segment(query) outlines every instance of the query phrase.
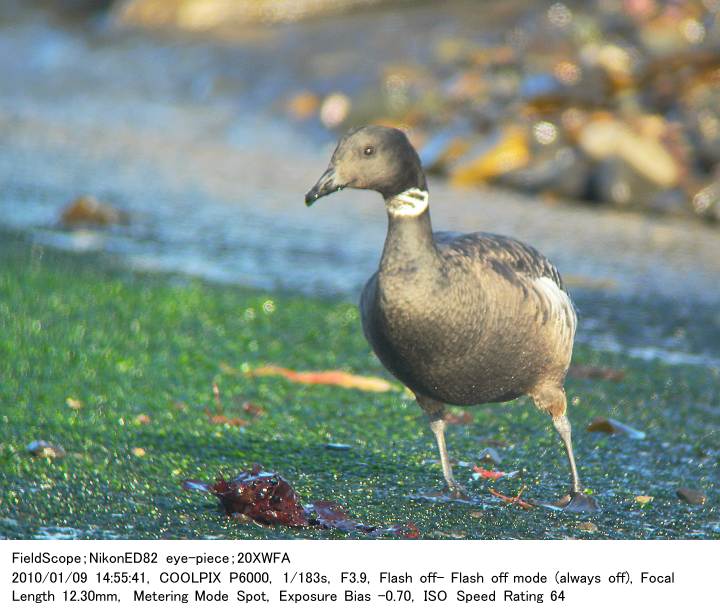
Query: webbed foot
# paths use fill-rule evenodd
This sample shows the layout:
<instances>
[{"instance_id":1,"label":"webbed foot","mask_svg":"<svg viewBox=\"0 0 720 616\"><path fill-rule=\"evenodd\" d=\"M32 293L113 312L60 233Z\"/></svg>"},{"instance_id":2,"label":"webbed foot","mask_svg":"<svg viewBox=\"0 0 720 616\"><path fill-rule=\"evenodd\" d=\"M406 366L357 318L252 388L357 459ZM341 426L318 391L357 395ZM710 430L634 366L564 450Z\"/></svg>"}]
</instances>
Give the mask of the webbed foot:
<instances>
[{"instance_id":1,"label":"webbed foot","mask_svg":"<svg viewBox=\"0 0 720 616\"><path fill-rule=\"evenodd\" d=\"M567 495L554 504L569 513L594 513L600 511L600 507L594 497L579 492L577 493Z\"/></svg>"},{"instance_id":2,"label":"webbed foot","mask_svg":"<svg viewBox=\"0 0 720 616\"><path fill-rule=\"evenodd\" d=\"M447 493L452 499L465 500L469 498L467 491L457 482L453 481L453 483L448 485L447 489Z\"/></svg>"}]
</instances>

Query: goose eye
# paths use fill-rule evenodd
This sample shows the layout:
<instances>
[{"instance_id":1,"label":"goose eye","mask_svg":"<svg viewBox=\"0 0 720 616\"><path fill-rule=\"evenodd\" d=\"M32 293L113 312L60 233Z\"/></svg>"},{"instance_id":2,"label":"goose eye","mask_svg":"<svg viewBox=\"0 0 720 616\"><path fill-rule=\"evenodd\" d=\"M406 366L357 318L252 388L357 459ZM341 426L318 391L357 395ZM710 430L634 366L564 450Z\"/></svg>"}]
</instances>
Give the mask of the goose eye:
<instances>
[{"instance_id":1,"label":"goose eye","mask_svg":"<svg viewBox=\"0 0 720 616\"><path fill-rule=\"evenodd\" d=\"M372 156L375 152L375 147L373 146L366 146L363 151L364 155L367 156Z\"/></svg>"}]
</instances>

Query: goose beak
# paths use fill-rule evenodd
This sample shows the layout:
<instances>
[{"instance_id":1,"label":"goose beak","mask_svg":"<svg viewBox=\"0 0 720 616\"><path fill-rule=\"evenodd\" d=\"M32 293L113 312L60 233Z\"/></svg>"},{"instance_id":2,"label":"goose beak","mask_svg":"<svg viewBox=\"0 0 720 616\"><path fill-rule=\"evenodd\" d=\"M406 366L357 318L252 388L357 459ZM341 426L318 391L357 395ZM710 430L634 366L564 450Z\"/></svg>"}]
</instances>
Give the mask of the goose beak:
<instances>
[{"instance_id":1,"label":"goose beak","mask_svg":"<svg viewBox=\"0 0 720 616\"><path fill-rule=\"evenodd\" d=\"M323 174L314 186L309 190L305 196L305 204L309 207L320 198L342 189L344 186L338 183L336 179L335 168L331 165Z\"/></svg>"}]
</instances>

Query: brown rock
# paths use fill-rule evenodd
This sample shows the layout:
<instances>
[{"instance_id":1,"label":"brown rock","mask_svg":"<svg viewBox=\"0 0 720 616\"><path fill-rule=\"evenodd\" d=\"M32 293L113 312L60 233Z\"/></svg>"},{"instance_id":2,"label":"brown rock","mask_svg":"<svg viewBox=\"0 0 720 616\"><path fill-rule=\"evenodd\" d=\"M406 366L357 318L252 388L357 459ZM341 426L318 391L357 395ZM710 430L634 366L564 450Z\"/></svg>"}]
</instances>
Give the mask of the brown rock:
<instances>
[{"instance_id":1,"label":"brown rock","mask_svg":"<svg viewBox=\"0 0 720 616\"><path fill-rule=\"evenodd\" d=\"M301 91L291 97L286 104L286 112L294 119L300 121L309 119L317 113L320 105L320 100L317 95L309 91Z\"/></svg>"},{"instance_id":2,"label":"brown rock","mask_svg":"<svg viewBox=\"0 0 720 616\"><path fill-rule=\"evenodd\" d=\"M119 210L113 206L98 200L92 196L81 196L66 206L61 215L61 223L65 226L71 227L94 226L105 226L121 224L127 224L128 220L127 214Z\"/></svg>"},{"instance_id":3,"label":"brown rock","mask_svg":"<svg viewBox=\"0 0 720 616\"><path fill-rule=\"evenodd\" d=\"M701 491L685 487L679 487L676 492L677 496L682 500L692 505L703 505L706 501L706 495Z\"/></svg>"},{"instance_id":4,"label":"brown rock","mask_svg":"<svg viewBox=\"0 0 720 616\"><path fill-rule=\"evenodd\" d=\"M601 432L614 435L621 435L628 436L629 438L641 440L645 438L645 433L620 422L616 420L604 417L598 417L593 419L587 429L590 432Z\"/></svg>"}]
</instances>

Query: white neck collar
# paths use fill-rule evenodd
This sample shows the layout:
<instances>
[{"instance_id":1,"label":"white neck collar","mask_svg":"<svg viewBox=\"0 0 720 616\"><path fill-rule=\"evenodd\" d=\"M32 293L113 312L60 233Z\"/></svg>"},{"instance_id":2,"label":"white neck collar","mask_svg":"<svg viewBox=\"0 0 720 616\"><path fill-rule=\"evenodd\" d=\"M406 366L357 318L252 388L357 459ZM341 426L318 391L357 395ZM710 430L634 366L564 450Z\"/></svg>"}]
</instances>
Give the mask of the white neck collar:
<instances>
[{"instance_id":1,"label":"white neck collar","mask_svg":"<svg viewBox=\"0 0 720 616\"><path fill-rule=\"evenodd\" d=\"M410 188L399 194L394 196L388 200L387 205L388 212L393 216L406 217L413 217L418 216L424 212L429 207L429 195L427 191L417 188Z\"/></svg>"}]
</instances>

